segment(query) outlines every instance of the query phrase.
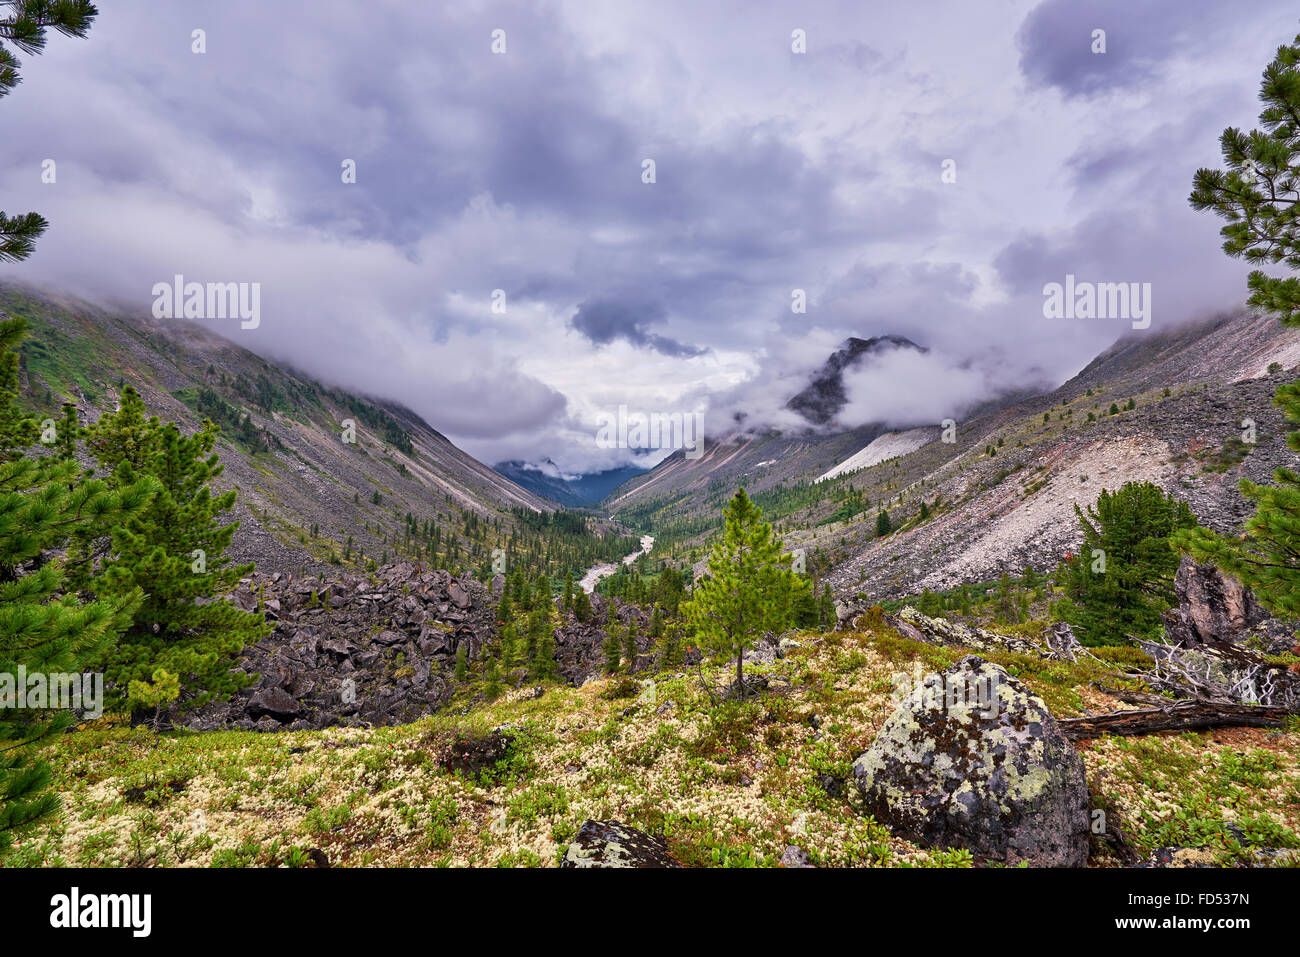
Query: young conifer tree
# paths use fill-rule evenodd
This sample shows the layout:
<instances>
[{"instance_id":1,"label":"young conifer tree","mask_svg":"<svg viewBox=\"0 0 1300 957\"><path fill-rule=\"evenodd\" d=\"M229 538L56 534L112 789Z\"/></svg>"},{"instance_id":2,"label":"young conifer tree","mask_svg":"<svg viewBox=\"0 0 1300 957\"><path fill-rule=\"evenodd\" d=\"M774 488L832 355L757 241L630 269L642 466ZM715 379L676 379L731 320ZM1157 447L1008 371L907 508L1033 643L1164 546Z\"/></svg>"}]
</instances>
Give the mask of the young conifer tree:
<instances>
[{"instance_id":1,"label":"young conifer tree","mask_svg":"<svg viewBox=\"0 0 1300 957\"><path fill-rule=\"evenodd\" d=\"M623 637L623 656L627 658L629 673L635 669L636 661L639 651L637 637L637 626L634 619L626 626Z\"/></svg>"},{"instance_id":2,"label":"young conifer tree","mask_svg":"<svg viewBox=\"0 0 1300 957\"><path fill-rule=\"evenodd\" d=\"M607 674L613 674L618 672L621 666L622 648L622 640L613 621L606 627L606 637L602 645L605 658L605 670Z\"/></svg>"},{"instance_id":3,"label":"young conifer tree","mask_svg":"<svg viewBox=\"0 0 1300 957\"><path fill-rule=\"evenodd\" d=\"M549 601L543 601L538 603L530 613L528 621L528 650L530 675L535 679L541 680L553 678L555 673L553 623L553 607Z\"/></svg>"},{"instance_id":4,"label":"young conifer tree","mask_svg":"<svg viewBox=\"0 0 1300 957\"><path fill-rule=\"evenodd\" d=\"M579 622L589 622L593 616L593 612L589 596L585 590L579 588L575 594L574 605L574 610L575 616Z\"/></svg>"},{"instance_id":5,"label":"young conifer tree","mask_svg":"<svg viewBox=\"0 0 1300 957\"><path fill-rule=\"evenodd\" d=\"M695 587L681 611L700 644L718 654L735 659L738 693L743 691L743 653L767 631L782 631L790 625L797 602L808 587L807 580L793 572L791 556L784 554L781 541L774 536L771 525L762 521L762 513L741 488L726 507L723 539L713 547L708 562L708 574Z\"/></svg>"},{"instance_id":6,"label":"young conifer tree","mask_svg":"<svg viewBox=\"0 0 1300 957\"><path fill-rule=\"evenodd\" d=\"M72 456L59 454L29 455L44 430L17 407L19 384L17 347L25 332L25 320L0 318L0 675L13 676L14 687L0 681L0 698L10 698L0 710L0 857L11 844L16 832L57 808L57 798L48 792L52 768L37 750L63 731L71 721L70 712L44 707L18 707L18 675L79 674L106 653L131 620L144 597L137 588L84 602L67 583L65 561L56 555L76 533L102 534L142 513L158 490L157 482L145 476L111 489L105 481L90 479ZM61 430L75 431L74 421L66 416Z\"/></svg>"},{"instance_id":7,"label":"young conifer tree","mask_svg":"<svg viewBox=\"0 0 1300 957\"><path fill-rule=\"evenodd\" d=\"M222 525L219 518L234 505L235 491L214 495L209 484L223 472L213 448L219 429L208 420L198 432L184 436L176 426L145 415L143 400L129 385L121 393L119 408L85 430L87 447L114 489L128 486L140 476L151 476L161 488L145 510L114 528L107 538L79 537L77 577L92 574L102 576L95 593L110 597L140 589L147 595L128 630L107 660L106 675L128 705L131 682L149 683L158 669L179 678L185 708L199 706L216 696L229 695L255 678L234 670L235 655L271 632L262 611L245 611L226 597L253 568L253 564L233 564L225 552L239 523Z\"/></svg>"},{"instance_id":8,"label":"young conifer tree","mask_svg":"<svg viewBox=\"0 0 1300 957\"><path fill-rule=\"evenodd\" d=\"M1061 616L1080 632L1080 640L1087 645L1126 645L1130 638L1151 637L1161 629L1162 613L1174 603L1173 580L1179 560L1169 541L1178 530L1195 528L1196 521L1188 506L1149 482L1130 482L1113 492L1103 489L1096 504L1085 511L1075 507L1084 538L1080 552L1065 564L1065 599L1061 604Z\"/></svg>"}]
</instances>

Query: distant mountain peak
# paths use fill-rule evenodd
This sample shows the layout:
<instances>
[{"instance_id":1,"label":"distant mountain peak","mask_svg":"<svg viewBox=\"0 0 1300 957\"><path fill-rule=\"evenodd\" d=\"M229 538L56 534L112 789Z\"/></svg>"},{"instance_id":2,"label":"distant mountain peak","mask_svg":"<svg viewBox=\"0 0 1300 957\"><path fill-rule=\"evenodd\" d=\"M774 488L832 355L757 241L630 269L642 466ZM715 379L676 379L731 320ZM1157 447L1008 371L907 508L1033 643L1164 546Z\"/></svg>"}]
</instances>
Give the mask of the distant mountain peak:
<instances>
[{"instance_id":1,"label":"distant mountain peak","mask_svg":"<svg viewBox=\"0 0 1300 957\"><path fill-rule=\"evenodd\" d=\"M497 463L493 468L499 474L544 499L570 507L583 507L592 505L606 497L614 489L632 478L644 473L646 469L631 465L617 467L590 473L575 475L564 472L548 457L535 461L510 460Z\"/></svg>"},{"instance_id":2,"label":"distant mountain peak","mask_svg":"<svg viewBox=\"0 0 1300 957\"><path fill-rule=\"evenodd\" d=\"M851 336L846 339L811 378L809 384L787 402L787 408L797 412L810 422L818 426L829 424L847 403L848 398L843 379L844 370L856 367L866 357L883 354L898 349L906 348L922 353L929 352L926 348L903 336L888 334L865 339Z\"/></svg>"}]
</instances>

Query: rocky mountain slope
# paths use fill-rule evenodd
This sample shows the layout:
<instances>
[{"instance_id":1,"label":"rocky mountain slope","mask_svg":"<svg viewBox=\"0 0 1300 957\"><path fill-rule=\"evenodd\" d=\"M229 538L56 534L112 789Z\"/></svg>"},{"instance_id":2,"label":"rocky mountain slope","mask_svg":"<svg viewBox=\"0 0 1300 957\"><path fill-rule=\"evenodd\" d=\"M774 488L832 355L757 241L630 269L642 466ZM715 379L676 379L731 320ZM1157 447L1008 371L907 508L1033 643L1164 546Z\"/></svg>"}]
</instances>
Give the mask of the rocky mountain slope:
<instances>
[{"instance_id":1,"label":"rocky mountain slope","mask_svg":"<svg viewBox=\"0 0 1300 957\"><path fill-rule=\"evenodd\" d=\"M85 423L113 406L126 383L140 392L150 413L193 430L208 416L223 427L217 446L226 470L217 485L240 491L233 517L242 520L231 553L270 572L318 568L344 554L377 559L417 553L429 544L407 533L408 512L422 534L427 521L440 531L436 549L462 567L486 559L493 541L515 525L514 509L543 514L556 507L464 453L414 413L395 404L333 388L218 337L196 323L125 314L14 285L0 286L0 312L28 318L30 333L20 352L28 402L38 410L57 417L60 402L71 399ZM345 419L355 423L355 442L344 442Z\"/></svg>"},{"instance_id":2,"label":"rocky mountain slope","mask_svg":"<svg viewBox=\"0 0 1300 957\"><path fill-rule=\"evenodd\" d=\"M930 459L941 440L863 474L860 480L904 527L886 538L855 537L855 530L834 526L827 535L809 535L807 544L830 544L838 534L848 546L830 579L837 589L893 595L986 580L1032 566L1041 572L1051 568L1081 541L1073 508L1093 503L1102 489L1115 489L1129 481L1151 481L1188 502L1202 523L1225 533L1237 529L1252 510L1236 488L1241 477L1267 483L1278 466L1295 466L1295 454L1284 444L1288 429L1272 398L1279 383L1295 378L1294 365L1300 357L1300 335L1271 320L1241 315L1171 332L1147 342L1122 341L1051 395L1003 410L986 423L963 427L941 462ZM931 518L919 522L920 501L928 501Z\"/></svg>"},{"instance_id":3,"label":"rocky mountain slope","mask_svg":"<svg viewBox=\"0 0 1300 957\"><path fill-rule=\"evenodd\" d=\"M1293 378L1300 359L1300 333L1269 318L1240 313L1157 332L1135 332L1123 337L1057 390L992 407L962 422L947 437L938 426L893 434L874 426L832 435L766 436L713 445L694 463L677 454L613 495L605 504L613 514L656 535L662 552L698 563L717 525L720 506L738 485L745 485L792 547L827 555L830 582L838 594L888 598L1021 572L1029 564L1041 571L1054 567L1079 541L1073 508L1093 503L1100 491L1133 480L1150 480L1186 499L1203 523L1225 532L1237 528L1251 510L1236 488L1240 477L1267 482L1274 469L1297 461L1285 444L1286 429L1272 396L1278 384ZM875 517L881 507L889 511L894 533L877 538Z\"/></svg>"}]
</instances>

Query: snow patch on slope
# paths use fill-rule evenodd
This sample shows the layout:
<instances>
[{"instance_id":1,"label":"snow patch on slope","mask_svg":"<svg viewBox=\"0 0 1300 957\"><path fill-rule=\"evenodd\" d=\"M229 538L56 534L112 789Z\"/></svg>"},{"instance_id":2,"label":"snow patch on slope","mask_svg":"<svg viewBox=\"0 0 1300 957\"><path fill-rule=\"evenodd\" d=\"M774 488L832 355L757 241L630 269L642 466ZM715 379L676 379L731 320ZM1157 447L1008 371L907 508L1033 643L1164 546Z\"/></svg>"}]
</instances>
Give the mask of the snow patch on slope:
<instances>
[{"instance_id":1,"label":"snow patch on slope","mask_svg":"<svg viewBox=\"0 0 1300 957\"><path fill-rule=\"evenodd\" d=\"M826 480L842 474L871 466L895 457L905 455L922 447L934 439L939 430L932 427L927 427L898 432L892 432L879 436L868 445L850 457L819 476L816 481Z\"/></svg>"}]
</instances>

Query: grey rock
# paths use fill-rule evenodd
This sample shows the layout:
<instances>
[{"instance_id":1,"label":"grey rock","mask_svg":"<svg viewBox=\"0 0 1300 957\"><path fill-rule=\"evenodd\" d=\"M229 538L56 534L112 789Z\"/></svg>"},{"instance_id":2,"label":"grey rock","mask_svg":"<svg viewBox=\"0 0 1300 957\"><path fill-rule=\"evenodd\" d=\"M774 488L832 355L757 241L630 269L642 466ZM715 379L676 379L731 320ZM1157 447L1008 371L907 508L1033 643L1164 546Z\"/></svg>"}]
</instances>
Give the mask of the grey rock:
<instances>
[{"instance_id":1,"label":"grey rock","mask_svg":"<svg viewBox=\"0 0 1300 957\"><path fill-rule=\"evenodd\" d=\"M187 719L190 726L204 731L232 727L267 731L295 727L325 728L343 722L372 725L406 723L438 711L454 692L452 655L458 642L465 642L472 657L478 655L497 632L485 586L467 577L455 582L444 572L426 572L410 562L378 568L373 577L344 572L329 578L254 575L242 581L233 598L255 607L258 596L280 605L281 613L272 634L244 650L238 667L262 677L227 701L206 704ZM447 601L447 587L453 583L469 606L463 609ZM306 608L314 591L326 607ZM446 617L437 613L440 606L449 611Z\"/></svg>"},{"instance_id":2,"label":"grey rock","mask_svg":"<svg viewBox=\"0 0 1300 957\"><path fill-rule=\"evenodd\" d=\"M813 868L814 866L810 861L809 857L806 851L795 846L788 846L783 853L781 860L781 866L787 868Z\"/></svg>"},{"instance_id":3,"label":"grey rock","mask_svg":"<svg viewBox=\"0 0 1300 957\"><path fill-rule=\"evenodd\" d=\"M1164 614L1167 642L1188 647L1219 642L1235 644L1254 634L1260 639L1263 650L1271 654L1282 653L1295 644L1295 623L1288 624L1275 618L1260 604L1251 591L1213 566L1195 564L1189 556L1184 555L1175 578L1175 592L1178 606Z\"/></svg>"},{"instance_id":4,"label":"grey rock","mask_svg":"<svg viewBox=\"0 0 1300 957\"><path fill-rule=\"evenodd\" d=\"M458 582L453 582L449 587L448 592L449 598L457 607L463 610L469 608L471 603L469 595L463 586Z\"/></svg>"},{"instance_id":5,"label":"grey rock","mask_svg":"<svg viewBox=\"0 0 1300 957\"><path fill-rule=\"evenodd\" d=\"M267 716L281 722L286 722L298 716L302 710L301 703L283 689L276 687L261 690L248 701L247 712L252 718L261 718Z\"/></svg>"},{"instance_id":6,"label":"grey rock","mask_svg":"<svg viewBox=\"0 0 1300 957\"><path fill-rule=\"evenodd\" d=\"M967 848L978 857L1013 864L1024 861L1036 866L1083 867L1089 855L1089 798L1082 760L1043 703L1001 667L969 655L939 675L931 675L899 704L869 749L854 762L853 773L867 813L904 836L924 846Z\"/></svg>"},{"instance_id":7,"label":"grey rock","mask_svg":"<svg viewBox=\"0 0 1300 957\"><path fill-rule=\"evenodd\" d=\"M840 779L828 774L818 774L818 785L832 798L838 797L842 793L843 781Z\"/></svg>"},{"instance_id":8,"label":"grey rock","mask_svg":"<svg viewBox=\"0 0 1300 957\"><path fill-rule=\"evenodd\" d=\"M672 857L664 841L622 823L587 820L568 849L561 864L562 868L678 868L682 865Z\"/></svg>"}]
</instances>

